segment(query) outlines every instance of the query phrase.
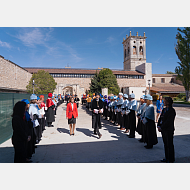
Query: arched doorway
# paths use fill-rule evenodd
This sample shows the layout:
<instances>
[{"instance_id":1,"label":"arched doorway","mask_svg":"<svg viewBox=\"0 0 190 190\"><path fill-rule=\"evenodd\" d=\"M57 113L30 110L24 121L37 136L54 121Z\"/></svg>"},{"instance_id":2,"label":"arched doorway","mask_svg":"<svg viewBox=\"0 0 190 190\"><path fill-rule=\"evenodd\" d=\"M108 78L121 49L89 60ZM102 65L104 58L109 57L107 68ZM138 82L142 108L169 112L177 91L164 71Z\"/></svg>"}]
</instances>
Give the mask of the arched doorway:
<instances>
[{"instance_id":1,"label":"arched doorway","mask_svg":"<svg viewBox=\"0 0 190 190\"><path fill-rule=\"evenodd\" d=\"M63 95L68 94L73 94L73 87L69 86L67 86L62 89L63 93Z\"/></svg>"}]
</instances>

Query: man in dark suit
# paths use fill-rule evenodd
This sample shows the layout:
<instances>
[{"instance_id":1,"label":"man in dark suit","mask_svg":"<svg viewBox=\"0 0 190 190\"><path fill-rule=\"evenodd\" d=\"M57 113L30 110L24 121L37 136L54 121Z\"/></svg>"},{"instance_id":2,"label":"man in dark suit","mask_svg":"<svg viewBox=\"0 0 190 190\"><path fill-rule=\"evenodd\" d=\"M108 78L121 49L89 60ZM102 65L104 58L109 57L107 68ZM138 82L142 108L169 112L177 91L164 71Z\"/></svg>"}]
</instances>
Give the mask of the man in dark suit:
<instances>
[{"instance_id":1,"label":"man in dark suit","mask_svg":"<svg viewBox=\"0 0 190 190\"><path fill-rule=\"evenodd\" d=\"M164 104L165 108L162 111L160 118L159 117L157 128L158 126L158 131L162 133L162 136L164 144L165 154L165 158L160 162L167 162L171 163L175 161L174 148L173 139L175 127L174 129L174 122L176 114L175 109L172 107L173 101L171 97L166 97L164 100Z\"/></svg>"},{"instance_id":2,"label":"man in dark suit","mask_svg":"<svg viewBox=\"0 0 190 190\"><path fill-rule=\"evenodd\" d=\"M99 136L99 140L100 139L102 135L99 131L100 128L101 130L101 115L103 112L103 108L104 104L103 102L100 98L100 97L99 93L95 93L96 98L92 101L92 127L94 130L94 134L97 134Z\"/></svg>"}]
</instances>

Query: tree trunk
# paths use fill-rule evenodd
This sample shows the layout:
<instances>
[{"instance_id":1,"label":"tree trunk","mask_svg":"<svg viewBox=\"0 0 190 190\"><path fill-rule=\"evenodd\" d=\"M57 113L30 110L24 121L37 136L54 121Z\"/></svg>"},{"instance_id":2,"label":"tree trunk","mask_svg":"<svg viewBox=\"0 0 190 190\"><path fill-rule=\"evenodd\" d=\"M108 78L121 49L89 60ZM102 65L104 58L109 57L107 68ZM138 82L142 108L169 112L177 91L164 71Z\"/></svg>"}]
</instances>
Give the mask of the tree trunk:
<instances>
[{"instance_id":1,"label":"tree trunk","mask_svg":"<svg viewBox=\"0 0 190 190\"><path fill-rule=\"evenodd\" d=\"M186 102L190 101L189 100L189 91L188 90L184 91L186 92Z\"/></svg>"}]
</instances>

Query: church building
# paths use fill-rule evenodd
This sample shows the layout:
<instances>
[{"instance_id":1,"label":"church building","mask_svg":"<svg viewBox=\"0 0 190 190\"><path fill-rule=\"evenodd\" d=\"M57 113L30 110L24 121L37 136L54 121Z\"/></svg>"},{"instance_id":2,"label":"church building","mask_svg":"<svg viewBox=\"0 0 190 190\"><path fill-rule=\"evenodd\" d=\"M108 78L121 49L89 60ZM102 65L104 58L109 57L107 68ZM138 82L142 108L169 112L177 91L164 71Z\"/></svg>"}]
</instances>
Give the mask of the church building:
<instances>
[{"instance_id":1,"label":"church building","mask_svg":"<svg viewBox=\"0 0 190 190\"><path fill-rule=\"evenodd\" d=\"M138 31L136 36L132 36L130 31L129 37L127 34L125 39L124 37L122 44L123 44L123 53L124 57L123 66L123 70L112 70L113 74L116 76L119 87L121 92L129 94L133 92L136 96L136 99L139 99L142 94L148 93L149 86L152 87L152 64L146 62L146 39L145 32L142 36L138 36ZM82 94L85 94L89 89L89 84L97 69L98 73L102 68L94 69L58 68L24 68L32 74L37 72L39 70L44 70L49 72L53 77L57 83L56 88L54 92L56 94L63 94L68 93L77 94L80 98Z\"/></svg>"}]
</instances>

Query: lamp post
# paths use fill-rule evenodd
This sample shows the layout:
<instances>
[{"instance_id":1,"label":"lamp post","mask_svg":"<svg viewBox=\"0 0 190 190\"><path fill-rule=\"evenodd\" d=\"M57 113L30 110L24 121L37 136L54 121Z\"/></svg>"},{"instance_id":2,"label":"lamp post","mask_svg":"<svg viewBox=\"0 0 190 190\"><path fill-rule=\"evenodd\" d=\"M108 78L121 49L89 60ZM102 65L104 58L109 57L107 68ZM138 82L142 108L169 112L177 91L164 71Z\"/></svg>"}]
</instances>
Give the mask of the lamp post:
<instances>
[{"instance_id":1,"label":"lamp post","mask_svg":"<svg viewBox=\"0 0 190 190\"><path fill-rule=\"evenodd\" d=\"M34 78L33 80L33 84L32 82L33 88L33 95L34 93L34 84L35 86L34 82Z\"/></svg>"},{"instance_id":2,"label":"lamp post","mask_svg":"<svg viewBox=\"0 0 190 190\"><path fill-rule=\"evenodd\" d=\"M149 95L150 93L150 80L151 82L150 78L148 81L149 89Z\"/></svg>"}]
</instances>

